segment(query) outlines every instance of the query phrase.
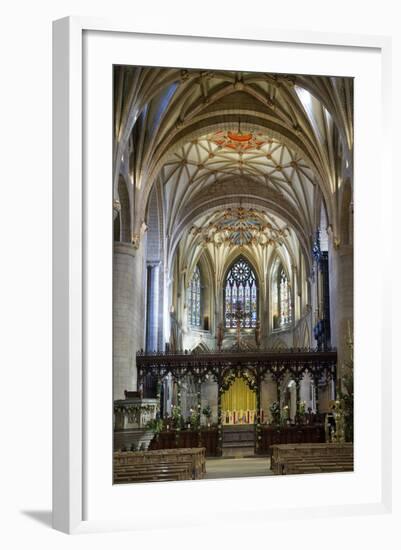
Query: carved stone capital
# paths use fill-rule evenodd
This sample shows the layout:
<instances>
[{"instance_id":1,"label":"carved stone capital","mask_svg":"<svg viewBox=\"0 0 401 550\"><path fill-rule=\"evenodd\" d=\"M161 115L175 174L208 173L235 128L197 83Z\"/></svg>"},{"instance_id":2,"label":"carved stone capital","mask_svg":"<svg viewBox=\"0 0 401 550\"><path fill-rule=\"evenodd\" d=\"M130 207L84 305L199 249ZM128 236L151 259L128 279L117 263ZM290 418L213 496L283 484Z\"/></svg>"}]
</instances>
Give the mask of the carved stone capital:
<instances>
[{"instance_id":1,"label":"carved stone capital","mask_svg":"<svg viewBox=\"0 0 401 550\"><path fill-rule=\"evenodd\" d=\"M131 242L135 249L138 249L140 244L141 239L144 233L146 232L148 228L145 222L143 220L138 233L133 233L131 237Z\"/></svg>"}]
</instances>

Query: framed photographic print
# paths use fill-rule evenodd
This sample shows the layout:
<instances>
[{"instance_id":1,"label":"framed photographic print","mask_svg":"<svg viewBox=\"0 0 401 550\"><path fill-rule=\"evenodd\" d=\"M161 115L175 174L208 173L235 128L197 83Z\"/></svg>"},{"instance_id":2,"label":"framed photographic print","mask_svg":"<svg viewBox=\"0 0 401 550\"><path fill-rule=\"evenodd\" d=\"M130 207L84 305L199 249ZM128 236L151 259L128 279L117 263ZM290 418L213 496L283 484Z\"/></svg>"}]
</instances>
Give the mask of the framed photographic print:
<instances>
[{"instance_id":1,"label":"framed photographic print","mask_svg":"<svg viewBox=\"0 0 401 550\"><path fill-rule=\"evenodd\" d=\"M380 203L390 183L383 155L386 138L389 41L382 38L268 32L206 37L164 34L89 19L69 18L54 23L54 527L68 532L122 528L145 528L152 525L151 507L162 509L161 526L206 521L211 516L227 522L234 514L246 522L325 509L332 514L387 510L389 495L389 443L382 429L389 362L381 339L385 290L384 264L372 266L371 251L381 243L386 219Z\"/></svg>"}]
</instances>

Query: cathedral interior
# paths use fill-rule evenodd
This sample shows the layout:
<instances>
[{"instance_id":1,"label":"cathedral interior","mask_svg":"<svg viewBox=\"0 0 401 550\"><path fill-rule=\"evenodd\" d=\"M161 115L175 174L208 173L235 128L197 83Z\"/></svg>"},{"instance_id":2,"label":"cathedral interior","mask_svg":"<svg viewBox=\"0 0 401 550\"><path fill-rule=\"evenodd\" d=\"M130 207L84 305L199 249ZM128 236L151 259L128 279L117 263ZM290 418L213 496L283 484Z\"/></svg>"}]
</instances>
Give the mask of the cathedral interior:
<instances>
[{"instance_id":1,"label":"cathedral interior","mask_svg":"<svg viewBox=\"0 0 401 550\"><path fill-rule=\"evenodd\" d=\"M191 478L235 476L238 468L246 475L265 475L280 463L274 446L329 448L335 466L316 455L310 471L349 470L350 458L344 458L352 443L353 357L353 78L128 66L115 66L114 70L113 231L113 390L115 482L155 481L186 478L171 458L173 453L202 453L202 467L192 469ZM159 457L157 466L133 468L140 454ZM293 462L287 473L299 473Z\"/></svg>"}]
</instances>

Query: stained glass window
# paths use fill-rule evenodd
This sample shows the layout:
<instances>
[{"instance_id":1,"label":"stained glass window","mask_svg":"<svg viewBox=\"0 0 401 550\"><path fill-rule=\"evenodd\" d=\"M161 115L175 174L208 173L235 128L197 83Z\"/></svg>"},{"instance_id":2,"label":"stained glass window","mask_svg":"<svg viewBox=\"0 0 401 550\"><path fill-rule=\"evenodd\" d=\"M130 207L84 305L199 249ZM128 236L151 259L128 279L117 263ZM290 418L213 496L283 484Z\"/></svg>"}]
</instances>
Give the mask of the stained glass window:
<instances>
[{"instance_id":1,"label":"stained glass window","mask_svg":"<svg viewBox=\"0 0 401 550\"><path fill-rule=\"evenodd\" d=\"M284 268L280 265L277 271L277 275L273 284L272 293L273 321L273 328L276 329L284 327L292 323L291 288Z\"/></svg>"},{"instance_id":2,"label":"stained glass window","mask_svg":"<svg viewBox=\"0 0 401 550\"><path fill-rule=\"evenodd\" d=\"M188 289L188 321L191 326L200 327L201 325L201 279L200 270L198 266L196 266L190 285Z\"/></svg>"},{"instance_id":3,"label":"stained glass window","mask_svg":"<svg viewBox=\"0 0 401 550\"><path fill-rule=\"evenodd\" d=\"M255 328L257 319L257 284L255 275L249 263L243 258L239 258L231 268L228 273L225 281L224 294L224 315L226 328L237 328L237 319L240 318L240 324L241 328Z\"/></svg>"}]
</instances>

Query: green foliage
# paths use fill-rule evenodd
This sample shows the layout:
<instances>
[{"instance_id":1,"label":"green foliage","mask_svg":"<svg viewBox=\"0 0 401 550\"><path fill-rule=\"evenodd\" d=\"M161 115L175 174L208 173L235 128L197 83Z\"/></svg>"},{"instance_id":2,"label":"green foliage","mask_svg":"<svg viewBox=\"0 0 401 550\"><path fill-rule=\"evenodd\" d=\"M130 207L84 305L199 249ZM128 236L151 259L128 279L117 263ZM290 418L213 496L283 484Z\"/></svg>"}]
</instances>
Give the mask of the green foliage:
<instances>
[{"instance_id":1,"label":"green foliage","mask_svg":"<svg viewBox=\"0 0 401 550\"><path fill-rule=\"evenodd\" d=\"M163 423L162 419L158 419L154 418L156 419L149 420L145 427L152 431L154 432L152 433L158 434L162 431L163 427Z\"/></svg>"},{"instance_id":2,"label":"green foliage","mask_svg":"<svg viewBox=\"0 0 401 550\"><path fill-rule=\"evenodd\" d=\"M209 404L203 408L202 413L205 417L209 420L212 415L212 411L210 406Z\"/></svg>"},{"instance_id":3,"label":"green foliage","mask_svg":"<svg viewBox=\"0 0 401 550\"><path fill-rule=\"evenodd\" d=\"M298 414L302 416L305 416L306 412L306 402L304 401L299 401L297 404Z\"/></svg>"},{"instance_id":4,"label":"green foliage","mask_svg":"<svg viewBox=\"0 0 401 550\"><path fill-rule=\"evenodd\" d=\"M353 364L353 359L352 359L344 365L344 374L342 378L341 390L339 393L339 398L344 415L344 424L345 422L344 431L345 439L348 443L353 441L354 408L354 387Z\"/></svg>"},{"instance_id":5,"label":"green foliage","mask_svg":"<svg viewBox=\"0 0 401 550\"><path fill-rule=\"evenodd\" d=\"M181 407L177 405L172 405L172 417L173 427L177 429L179 429L183 427L184 421L181 414Z\"/></svg>"},{"instance_id":6,"label":"green foliage","mask_svg":"<svg viewBox=\"0 0 401 550\"><path fill-rule=\"evenodd\" d=\"M287 405L285 405L282 410L281 417L281 421L283 425L287 424L289 420L290 416L289 406Z\"/></svg>"},{"instance_id":7,"label":"green foliage","mask_svg":"<svg viewBox=\"0 0 401 550\"><path fill-rule=\"evenodd\" d=\"M197 410L190 409L191 414L189 418L189 422L191 426L191 428L198 428L200 424L200 415L195 411Z\"/></svg>"}]
</instances>

